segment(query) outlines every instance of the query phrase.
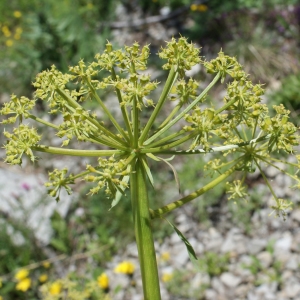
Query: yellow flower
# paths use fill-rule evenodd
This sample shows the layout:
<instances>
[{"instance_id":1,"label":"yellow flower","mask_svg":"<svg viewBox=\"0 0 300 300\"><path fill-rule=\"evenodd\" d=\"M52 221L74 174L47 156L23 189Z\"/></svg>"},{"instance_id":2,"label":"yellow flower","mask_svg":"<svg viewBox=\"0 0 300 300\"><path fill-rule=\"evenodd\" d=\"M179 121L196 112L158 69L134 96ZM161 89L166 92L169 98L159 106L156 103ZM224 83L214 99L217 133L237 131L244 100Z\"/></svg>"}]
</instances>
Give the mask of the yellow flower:
<instances>
[{"instance_id":1,"label":"yellow flower","mask_svg":"<svg viewBox=\"0 0 300 300\"><path fill-rule=\"evenodd\" d=\"M196 11L197 9L197 5L196 4L192 4L190 7L190 8L192 11Z\"/></svg>"},{"instance_id":2,"label":"yellow flower","mask_svg":"<svg viewBox=\"0 0 300 300\"><path fill-rule=\"evenodd\" d=\"M7 27L6 25L1 28L3 29L1 29L5 37L10 37L11 36L11 32L9 28L8 29L8 25Z\"/></svg>"},{"instance_id":3,"label":"yellow flower","mask_svg":"<svg viewBox=\"0 0 300 300\"><path fill-rule=\"evenodd\" d=\"M0 289L2 286L2 279L0 277ZM1 299L0 298L0 300L1 300Z\"/></svg>"},{"instance_id":4,"label":"yellow flower","mask_svg":"<svg viewBox=\"0 0 300 300\"><path fill-rule=\"evenodd\" d=\"M13 44L14 43L13 40L9 39L5 42L5 43L7 47L11 47Z\"/></svg>"},{"instance_id":5,"label":"yellow flower","mask_svg":"<svg viewBox=\"0 0 300 300\"><path fill-rule=\"evenodd\" d=\"M99 277L98 275L97 281L98 285L103 289L107 289L109 286L109 279L106 273L102 273Z\"/></svg>"},{"instance_id":6,"label":"yellow flower","mask_svg":"<svg viewBox=\"0 0 300 300\"><path fill-rule=\"evenodd\" d=\"M29 271L26 269L21 269L16 273L15 278L16 279L19 281L23 280L24 279L29 275Z\"/></svg>"},{"instance_id":7,"label":"yellow flower","mask_svg":"<svg viewBox=\"0 0 300 300\"><path fill-rule=\"evenodd\" d=\"M208 9L208 7L207 6L203 4L199 4L197 8L198 11L203 12L207 11Z\"/></svg>"},{"instance_id":8,"label":"yellow flower","mask_svg":"<svg viewBox=\"0 0 300 300\"><path fill-rule=\"evenodd\" d=\"M163 252L161 255L161 260L164 261L169 261L170 259L170 253L168 252Z\"/></svg>"},{"instance_id":9,"label":"yellow flower","mask_svg":"<svg viewBox=\"0 0 300 300\"><path fill-rule=\"evenodd\" d=\"M50 287L49 292L52 295L59 295L61 291L62 287L60 283L59 282L56 282L52 283Z\"/></svg>"},{"instance_id":10,"label":"yellow flower","mask_svg":"<svg viewBox=\"0 0 300 300\"><path fill-rule=\"evenodd\" d=\"M3 300L3 298L4 297L0 296L0 300Z\"/></svg>"},{"instance_id":11,"label":"yellow flower","mask_svg":"<svg viewBox=\"0 0 300 300\"><path fill-rule=\"evenodd\" d=\"M19 11L15 11L14 10L13 15L15 18L20 18L22 15L23 14Z\"/></svg>"},{"instance_id":12,"label":"yellow flower","mask_svg":"<svg viewBox=\"0 0 300 300\"><path fill-rule=\"evenodd\" d=\"M50 267L50 262L47 261L42 264L45 269L46 267L46 269Z\"/></svg>"},{"instance_id":13,"label":"yellow flower","mask_svg":"<svg viewBox=\"0 0 300 300\"><path fill-rule=\"evenodd\" d=\"M25 292L30 288L31 284L31 279L29 278L25 278L21 280L17 283L16 288L16 290L19 290Z\"/></svg>"},{"instance_id":14,"label":"yellow flower","mask_svg":"<svg viewBox=\"0 0 300 300\"><path fill-rule=\"evenodd\" d=\"M39 281L42 283L46 282L48 279L48 275L47 274L43 274L39 276Z\"/></svg>"},{"instance_id":15,"label":"yellow flower","mask_svg":"<svg viewBox=\"0 0 300 300\"><path fill-rule=\"evenodd\" d=\"M171 280L173 276L173 275L169 273L165 273L164 275L163 273L162 280L163 282L167 282Z\"/></svg>"},{"instance_id":16,"label":"yellow flower","mask_svg":"<svg viewBox=\"0 0 300 300\"><path fill-rule=\"evenodd\" d=\"M114 271L117 273L122 273L131 275L132 274L133 274L135 268L133 264L131 262L125 261L117 265Z\"/></svg>"}]
</instances>

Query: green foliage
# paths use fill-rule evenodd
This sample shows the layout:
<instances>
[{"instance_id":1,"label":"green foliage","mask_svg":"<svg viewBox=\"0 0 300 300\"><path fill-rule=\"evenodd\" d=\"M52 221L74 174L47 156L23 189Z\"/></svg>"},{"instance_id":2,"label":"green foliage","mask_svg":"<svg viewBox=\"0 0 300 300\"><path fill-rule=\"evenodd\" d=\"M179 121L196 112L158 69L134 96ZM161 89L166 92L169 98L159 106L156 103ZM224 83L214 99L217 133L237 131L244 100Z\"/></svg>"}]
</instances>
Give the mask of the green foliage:
<instances>
[{"instance_id":1,"label":"green foliage","mask_svg":"<svg viewBox=\"0 0 300 300\"><path fill-rule=\"evenodd\" d=\"M54 0L46 1L39 1L31 0L29 1L2 1L0 5L0 28L4 34L0 37L1 57L0 82L5 91L12 94L13 88L16 92L16 86L19 86L19 91L23 91L30 83L36 73L44 69L51 67L52 63L58 65L65 70L81 58L91 60L93 56L99 49L104 47L105 41L109 35L108 30L103 27L101 31L97 32L103 23L113 18L114 11L117 1L106 1L104 6L102 2L90 0L79 1L81 0L72 1L66 0L58 2ZM10 85L13 77L14 86Z\"/></svg>"},{"instance_id":2,"label":"green foliage","mask_svg":"<svg viewBox=\"0 0 300 300\"><path fill-rule=\"evenodd\" d=\"M176 299L195 299L204 300L205 298L205 291L209 286L206 284L201 284L195 288L196 287L191 287L191 282L195 276L196 274L193 272L187 272L183 270L175 270L171 275L171 279L166 282L166 286L170 295Z\"/></svg>"},{"instance_id":3,"label":"green foliage","mask_svg":"<svg viewBox=\"0 0 300 300\"><path fill-rule=\"evenodd\" d=\"M202 256L199 260L199 265L201 269L205 272L209 274L210 277L217 276L221 275L222 273L227 271L228 269L229 262L230 258L230 253L222 255L212 252L206 252L203 258Z\"/></svg>"}]
</instances>

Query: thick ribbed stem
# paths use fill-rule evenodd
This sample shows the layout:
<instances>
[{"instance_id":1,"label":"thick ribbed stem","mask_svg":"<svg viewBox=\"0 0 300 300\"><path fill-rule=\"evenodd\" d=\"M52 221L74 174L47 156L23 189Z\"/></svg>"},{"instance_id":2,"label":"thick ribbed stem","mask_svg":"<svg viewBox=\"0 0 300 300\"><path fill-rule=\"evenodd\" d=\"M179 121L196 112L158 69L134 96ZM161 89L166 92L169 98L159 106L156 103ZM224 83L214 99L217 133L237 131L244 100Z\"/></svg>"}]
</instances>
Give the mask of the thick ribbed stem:
<instances>
[{"instance_id":1,"label":"thick ribbed stem","mask_svg":"<svg viewBox=\"0 0 300 300\"><path fill-rule=\"evenodd\" d=\"M149 210L148 198L146 180L145 172L141 161L138 159L137 161L132 163L132 171L130 176L131 196L135 233L139 256L142 277L144 296L144 300L161 300L157 264L151 225L151 220Z\"/></svg>"}]
</instances>

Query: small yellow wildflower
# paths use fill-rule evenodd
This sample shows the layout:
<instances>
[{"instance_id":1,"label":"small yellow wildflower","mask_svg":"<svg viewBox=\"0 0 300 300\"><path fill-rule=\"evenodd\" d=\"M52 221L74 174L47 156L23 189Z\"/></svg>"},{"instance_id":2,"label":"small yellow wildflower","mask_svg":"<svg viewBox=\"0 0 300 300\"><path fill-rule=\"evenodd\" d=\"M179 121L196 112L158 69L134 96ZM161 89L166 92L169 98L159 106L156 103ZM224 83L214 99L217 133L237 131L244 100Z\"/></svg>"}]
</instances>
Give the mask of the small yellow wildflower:
<instances>
[{"instance_id":1,"label":"small yellow wildflower","mask_svg":"<svg viewBox=\"0 0 300 300\"><path fill-rule=\"evenodd\" d=\"M9 28L8 29L8 25L7 27L6 25L1 28L3 29L1 29L5 37L10 37L11 36L11 32Z\"/></svg>"},{"instance_id":2,"label":"small yellow wildflower","mask_svg":"<svg viewBox=\"0 0 300 300\"><path fill-rule=\"evenodd\" d=\"M126 261L123 262L117 265L115 269L113 270L117 273L121 273L128 274L130 275L134 273L135 266L130 262Z\"/></svg>"},{"instance_id":3,"label":"small yellow wildflower","mask_svg":"<svg viewBox=\"0 0 300 300\"><path fill-rule=\"evenodd\" d=\"M45 269L46 267L46 269L50 267L50 262L47 261L42 264Z\"/></svg>"},{"instance_id":4,"label":"small yellow wildflower","mask_svg":"<svg viewBox=\"0 0 300 300\"><path fill-rule=\"evenodd\" d=\"M2 286L2 279L0 277L0 289ZM0 300L1 300L1 299L0 298Z\"/></svg>"},{"instance_id":5,"label":"small yellow wildflower","mask_svg":"<svg viewBox=\"0 0 300 300\"><path fill-rule=\"evenodd\" d=\"M190 7L190 8L192 11L196 11L197 9L197 5L196 4L192 4Z\"/></svg>"},{"instance_id":6,"label":"small yellow wildflower","mask_svg":"<svg viewBox=\"0 0 300 300\"><path fill-rule=\"evenodd\" d=\"M97 281L98 285L103 289L106 290L104 289L108 289L109 285L109 279L106 273L102 273L99 277L98 275Z\"/></svg>"},{"instance_id":7,"label":"small yellow wildflower","mask_svg":"<svg viewBox=\"0 0 300 300\"><path fill-rule=\"evenodd\" d=\"M49 292L52 295L59 295L61 291L62 287L60 283L59 282L56 282L52 283L50 287Z\"/></svg>"},{"instance_id":8,"label":"small yellow wildflower","mask_svg":"<svg viewBox=\"0 0 300 300\"><path fill-rule=\"evenodd\" d=\"M3 300L3 298L4 297L0 296L0 300Z\"/></svg>"},{"instance_id":9,"label":"small yellow wildflower","mask_svg":"<svg viewBox=\"0 0 300 300\"><path fill-rule=\"evenodd\" d=\"M168 252L163 252L161 255L161 260L164 261L169 261L170 259L170 253Z\"/></svg>"},{"instance_id":10,"label":"small yellow wildflower","mask_svg":"<svg viewBox=\"0 0 300 300\"><path fill-rule=\"evenodd\" d=\"M14 43L13 40L9 39L5 42L5 43L7 47L11 47L13 44Z\"/></svg>"},{"instance_id":11,"label":"small yellow wildflower","mask_svg":"<svg viewBox=\"0 0 300 300\"><path fill-rule=\"evenodd\" d=\"M16 273L15 278L16 279L19 281L23 280L24 279L29 275L29 271L26 269L21 269Z\"/></svg>"},{"instance_id":12,"label":"small yellow wildflower","mask_svg":"<svg viewBox=\"0 0 300 300\"><path fill-rule=\"evenodd\" d=\"M165 273L164 275L163 273L162 280L163 282L167 282L171 280L173 276L173 275L169 273Z\"/></svg>"},{"instance_id":13,"label":"small yellow wildflower","mask_svg":"<svg viewBox=\"0 0 300 300\"><path fill-rule=\"evenodd\" d=\"M22 15L23 14L19 11L15 11L14 10L13 15L15 18L20 18Z\"/></svg>"},{"instance_id":14,"label":"small yellow wildflower","mask_svg":"<svg viewBox=\"0 0 300 300\"><path fill-rule=\"evenodd\" d=\"M48 275L47 274L43 274L39 276L39 281L42 283L46 282L48 279Z\"/></svg>"},{"instance_id":15,"label":"small yellow wildflower","mask_svg":"<svg viewBox=\"0 0 300 300\"><path fill-rule=\"evenodd\" d=\"M21 280L17 283L16 288L16 290L19 290L25 292L30 288L31 284L31 279L29 278L25 278Z\"/></svg>"},{"instance_id":16,"label":"small yellow wildflower","mask_svg":"<svg viewBox=\"0 0 300 300\"><path fill-rule=\"evenodd\" d=\"M199 4L197 7L197 10L201 12L204 12L208 10L208 6L207 6L203 4Z\"/></svg>"}]
</instances>

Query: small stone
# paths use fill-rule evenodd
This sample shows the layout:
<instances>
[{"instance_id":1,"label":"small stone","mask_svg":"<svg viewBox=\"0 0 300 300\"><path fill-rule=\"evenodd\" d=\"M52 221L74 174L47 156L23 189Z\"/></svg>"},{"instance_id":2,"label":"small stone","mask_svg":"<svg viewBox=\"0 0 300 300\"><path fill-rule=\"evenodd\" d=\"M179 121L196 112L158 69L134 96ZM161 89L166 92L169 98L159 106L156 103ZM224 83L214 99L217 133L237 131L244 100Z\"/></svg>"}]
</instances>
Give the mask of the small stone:
<instances>
[{"instance_id":1,"label":"small stone","mask_svg":"<svg viewBox=\"0 0 300 300\"><path fill-rule=\"evenodd\" d=\"M292 219L300 223L300 209L296 209L292 211L291 216Z\"/></svg>"},{"instance_id":2,"label":"small stone","mask_svg":"<svg viewBox=\"0 0 300 300\"><path fill-rule=\"evenodd\" d=\"M275 242L275 246L274 244L275 251L278 250L289 251L291 247L292 241L292 237L290 232L285 232L281 238Z\"/></svg>"},{"instance_id":3,"label":"small stone","mask_svg":"<svg viewBox=\"0 0 300 300\"><path fill-rule=\"evenodd\" d=\"M271 264L273 260L271 253L266 251L264 251L260 253L257 256L257 257L260 262L262 266L262 267L266 269L266 268L270 267Z\"/></svg>"},{"instance_id":4,"label":"small stone","mask_svg":"<svg viewBox=\"0 0 300 300\"><path fill-rule=\"evenodd\" d=\"M259 239L255 238L255 239L250 240L247 246L247 249L250 254L254 255L260 252L265 248L267 244L267 240L265 239Z\"/></svg>"},{"instance_id":5,"label":"small stone","mask_svg":"<svg viewBox=\"0 0 300 300\"><path fill-rule=\"evenodd\" d=\"M228 272L224 272L226 273L222 273L220 277L221 282L225 284L226 286L230 288L234 288L238 286L241 282L241 278L234 275Z\"/></svg>"},{"instance_id":6,"label":"small stone","mask_svg":"<svg viewBox=\"0 0 300 300\"><path fill-rule=\"evenodd\" d=\"M298 279L294 277L292 277L288 283L287 281L284 287L284 290L287 296L288 297L292 299L296 299L295 297L297 296L300 297L300 287ZM300 298L296 298L298 299Z\"/></svg>"}]
</instances>

